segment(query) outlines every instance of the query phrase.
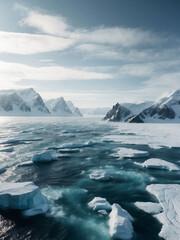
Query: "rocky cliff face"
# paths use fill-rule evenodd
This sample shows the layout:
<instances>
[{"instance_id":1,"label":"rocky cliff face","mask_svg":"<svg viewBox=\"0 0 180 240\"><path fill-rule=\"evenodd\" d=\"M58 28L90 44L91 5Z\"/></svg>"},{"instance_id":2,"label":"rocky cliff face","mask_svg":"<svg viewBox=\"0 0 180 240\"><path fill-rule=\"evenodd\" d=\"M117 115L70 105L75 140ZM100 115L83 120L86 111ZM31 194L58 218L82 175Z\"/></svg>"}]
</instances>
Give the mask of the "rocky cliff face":
<instances>
[{"instance_id":1,"label":"rocky cliff face","mask_svg":"<svg viewBox=\"0 0 180 240\"><path fill-rule=\"evenodd\" d=\"M117 121L121 122L124 121L131 116L132 116L132 112L130 110L123 106L118 103L117 104L112 107L112 108L106 115L103 119L104 120L113 121Z\"/></svg>"}]
</instances>

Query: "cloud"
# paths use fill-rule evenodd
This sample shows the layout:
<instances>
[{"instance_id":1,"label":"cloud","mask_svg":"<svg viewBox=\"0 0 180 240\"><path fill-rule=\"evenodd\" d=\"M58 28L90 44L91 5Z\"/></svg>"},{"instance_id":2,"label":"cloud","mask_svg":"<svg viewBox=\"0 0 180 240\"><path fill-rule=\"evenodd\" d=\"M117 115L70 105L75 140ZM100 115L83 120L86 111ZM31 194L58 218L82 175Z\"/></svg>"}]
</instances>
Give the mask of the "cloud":
<instances>
[{"instance_id":1,"label":"cloud","mask_svg":"<svg viewBox=\"0 0 180 240\"><path fill-rule=\"evenodd\" d=\"M20 21L20 24L23 25L27 25L31 27L33 27L39 30L44 33L49 34L62 36L66 36L67 35L66 33L69 27L64 18L60 16L53 16L45 14L42 14L36 11L29 11L28 13L27 11L27 16Z\"/></svg>"},{"instance_id":2,"label":"cloud","mask_svg":"<svg viewBox=\"0 0 180 240\"><path fill-rule=\"evenodd\" d=\"M20 33L10 32L6 32L0 31L0 52L4 53L21 54L27 55L32 54L62 50L63 50L69 47L73 44L73 41L69 39L65 39L63 38L46 35L34 34Z\"/></svg>"},{"instance_id":3,"label":"cloud","mask_svg":"<svg viewBox=\"0 0 180 240\"><path fill-rule=\"evenodd\" d=\"M11 82L17 82L23 80L44 80L48 81L53 80L81 80L102 79L108 79L112 78L112 75L107 73L96 72L92 71L87 71L82 69L72 68L67 68L60 66L35 67L30 66L28 65L17 63L12 63L8 62L0 61L0 79L1 83L6 81Z\"/></svg>"},{"instance_id":4,"label":"cloud","mask_svg":"<svg viewBox=\"0 0 180 240\"><path fill-rule=\"evenodd\" d=\"M136 28L116 27L109 27L99 26L92 28L88 29L84 28L74 28L69 24L65 18L61 16L57 16L46 14L36 10L31 10L23 7L20 4L17 8L21 10L26 16L19 22L22 24L27 26L32 27L46 34L50 34L63 37L67 37L83 43L87 43L106 44L115 45L123 47L128 47L152 45L164 42L164 39L159 39L159 37L153 32Z\"/></svg>"}]
</instances>

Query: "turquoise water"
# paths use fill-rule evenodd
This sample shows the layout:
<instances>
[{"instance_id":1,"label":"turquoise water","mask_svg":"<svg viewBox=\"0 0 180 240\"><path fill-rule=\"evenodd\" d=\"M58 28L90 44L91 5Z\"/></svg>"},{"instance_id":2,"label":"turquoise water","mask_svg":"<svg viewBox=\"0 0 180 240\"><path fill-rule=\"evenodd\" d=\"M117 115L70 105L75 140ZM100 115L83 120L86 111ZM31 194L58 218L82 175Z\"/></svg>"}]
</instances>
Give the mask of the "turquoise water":
<instances>
[{"instance_id":1,"label":"turquoise water","mask_svg":"<svg viewBox=\"0 0 180 240\"><path fill-rule=\"evenodd\" d=\"M1 149L5 147L14 147L14 152L1 152L1 166L8 165L8 170L0 175L0 181L16 182L27 181L32 181L39 186L43 193L49 198L50 210L45 216L38 216L25 220L20 218L17 212L9 213L1 213L0 228L0 239L29 239L38 240L42 239L75 240L110 240L108 221L108 216L102 216L88 208L88 203L95 197L105 197L111 204L118 203L132 215L135 220L133 224L134 230L133 240L160 240L158 234L161 228L161 224L149 214L142 211L135 207L133 203L137 201L150 201L157 202L157 199L145 190L146 186L152 183L180 183L180 176L179 172L171 172L160 170L147 170L133 163L135 161L140 163L144 162L147 158L131 159L117 159L111 156L116 148L123 147L149 151L151 157L159 158L179 164L178 156L180 152L180 148L173 148L163 147L160 149L154 149L147 145L129 145L128 142L123 144L120 142L106 141L102 138L112 134L120 135L119 128L121 125L101 121L99 118L2 118L0 121L0 145ZM21 167L16 166L20 163L31 160L34 154L43 152L50 149L54 156L61 156L58 161L45 164L35 164L31 166ZM94 170L100 169L106 170L112 177L110 181L103 182L91 180L88 175ZM59 151L63 144L75 144L80 146L79 151L63 157ZM122 134L132 136L130 130Z\"/></svg>"}]
</instances>

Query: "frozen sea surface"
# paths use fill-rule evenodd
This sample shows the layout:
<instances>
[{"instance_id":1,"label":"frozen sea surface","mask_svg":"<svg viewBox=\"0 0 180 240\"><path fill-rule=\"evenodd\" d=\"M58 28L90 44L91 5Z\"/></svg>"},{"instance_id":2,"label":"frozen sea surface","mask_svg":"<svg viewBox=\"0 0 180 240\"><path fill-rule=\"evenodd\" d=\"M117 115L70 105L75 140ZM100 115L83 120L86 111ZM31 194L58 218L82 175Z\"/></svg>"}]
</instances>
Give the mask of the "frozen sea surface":
<instances>
[{"instance_id":1,"label":"frozen sea surface","mask_svg":"<svg viewBox=\"0 0 180 240\"><path fill-rule=\"evenodd\" d=\"M88 203L96 197L104 198L112 205L116 202L133 217L133 240L161 240L160 234L163 225L149 213L140 210L134 203L139 202L151 202L158 203L158 199L146 190L147 186L153 184L180 184L180 171L167 171L142 168L142 163L151 158L164 160L180 167L180 124L128 124L104 122L97 118L10 118L0 117L0 157L1 168L5 167L6 171L0 173L0 182L23 182L32 181L38 186L49 201L49 210L46 215L40 215L23 221L17 212L1 212L0 219L0 239L9 240L17 239L48 240L111 240L108 214L104 215L90 209ZM48 151L58 160L50 162L31 163L34 155L42 153ZM89 177L92 172L102 172L112 176L106 181L95 181ZM149 152L147 156L134 158L128 153L128 149ZM127 157L119 159L112 155L120 148L126 149Z\"/></svg>"}]
</instances>

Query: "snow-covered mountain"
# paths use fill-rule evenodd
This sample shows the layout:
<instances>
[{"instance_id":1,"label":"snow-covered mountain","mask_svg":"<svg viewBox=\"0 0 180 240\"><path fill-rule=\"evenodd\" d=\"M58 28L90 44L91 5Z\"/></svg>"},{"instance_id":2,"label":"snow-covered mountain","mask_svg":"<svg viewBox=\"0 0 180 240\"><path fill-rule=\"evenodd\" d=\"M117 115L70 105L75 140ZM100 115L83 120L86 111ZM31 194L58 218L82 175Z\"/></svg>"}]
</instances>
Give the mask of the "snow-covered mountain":
<instances>
[{"instance_id":1,"label":"snow-covered mountain","mask_svg":"<svg viewBox=\"0 0 180 240\"><path fill-rule=\"evenodd\" d=\"M79 110L79 109L75 107L73 103L70 101L66 102L63 97L59 97L61 98L47 100L46 102L45 102L49 110L53 116L61 116L65 117L78 116L82 116L82 115Z\"/></svg>"},{"instance_id":2,"label":"snow-covered mountain","mask_svg":"<svg viewBox=\"0 0 180 240\"><path fill-rule=\"evenodd\" d=\"M126 119L133 116L132 112L127 108L123 106L118 103L117 104L113 106L111 110L109 111L108 112L104 118L102 119L104 120L113 121L117 121L122 122L126 121Z\"/></svg>"},{"instance_id":3,"label":"snow-covered mountain","mask_svg":"<svg viewBox=\"0 0 180 240\"><path fill-rule=\"evenodd\" d=\"M121 105L125 107L131 111L134 115L138 115L140 113L145 109L153 105L154 103L154 101L142 101L144 102L136 103L122 103Z\"/></svg>"},{"instance_id":4,"label":"snow-covered mountain","mask_svg":"<svg viewBox=\"0 0 180 240\"><path fill-rule=\"evenodd\" d=\"M140 123L147 122L180 122L180 90L175 90L177 91L172 91L164 94L151 106L142 111L141 113L135 116L128 120L128 122L135 123L137 123L142 122Z\"/></svg>"},{"instance_id":5,"label":"snow-covered mountain","mask_svg":"<svg viewBox=\"0 0 180 240\"><path fill-rule=\"evenodd\" d=\"M75 107L73 103L71 102L73 101L68 101L70 100L66 101L67 104L69 108L72 112L73 114L79 116L83 116L79 109L80 108Z\"/></svg>"},{"instance_id":6,"label":"snow-covered mountain","mask_svg":"<svg viewBox=\"0 0 180 240\"><path fill-rule=\"evenodd\" d=\"M15 90L12 89L8 90L4 90L0 91L0 115L13 116L41 116L50 115L50 113L43 100L39 94L32 88L27 88L29 89Z\"/></svg>"}]
</instances>

